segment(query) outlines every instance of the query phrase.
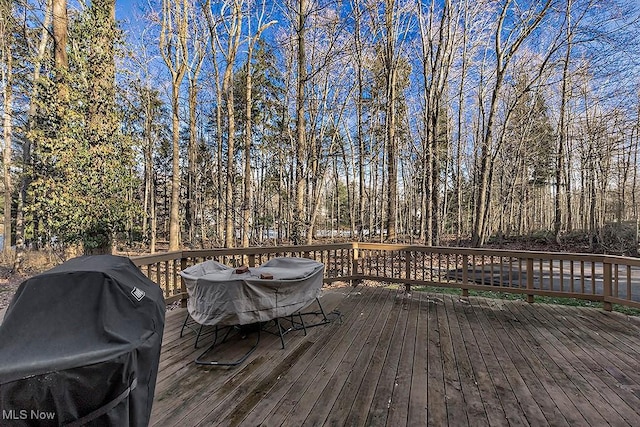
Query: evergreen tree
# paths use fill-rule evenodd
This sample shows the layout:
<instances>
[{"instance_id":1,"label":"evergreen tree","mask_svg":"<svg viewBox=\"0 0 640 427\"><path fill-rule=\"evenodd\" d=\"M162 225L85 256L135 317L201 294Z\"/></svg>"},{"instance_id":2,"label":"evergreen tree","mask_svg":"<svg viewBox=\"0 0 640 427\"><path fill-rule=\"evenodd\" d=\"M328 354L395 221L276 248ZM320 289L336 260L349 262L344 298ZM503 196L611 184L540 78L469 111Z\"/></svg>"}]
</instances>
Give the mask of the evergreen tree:
<instances>
[{"instance_id":1,"label":"evergreen tree","mask_svg":"<svg viewBox=\"0 0 640 427\"><path fill-rule=\"evenodd\" d=\"M56 83L47 74L38 83L38 111L33 137L38 143L34 150L34 178L30 189L34 202L30 207L31 216L37 223L37 234L47 242L58 242L68 244L82 244L86 254L110 252L114 233L125 229L133 204L125 196L131 184L133 156L130 141L119 132L120 119L115 109L114 66L116 31L112 3L98 1L86 12L79 15L68 27L72 48L68 49L68 70L56 70ZM60 96L60 84L65 84L64 96Z\"/></svg>"}]
</instances>

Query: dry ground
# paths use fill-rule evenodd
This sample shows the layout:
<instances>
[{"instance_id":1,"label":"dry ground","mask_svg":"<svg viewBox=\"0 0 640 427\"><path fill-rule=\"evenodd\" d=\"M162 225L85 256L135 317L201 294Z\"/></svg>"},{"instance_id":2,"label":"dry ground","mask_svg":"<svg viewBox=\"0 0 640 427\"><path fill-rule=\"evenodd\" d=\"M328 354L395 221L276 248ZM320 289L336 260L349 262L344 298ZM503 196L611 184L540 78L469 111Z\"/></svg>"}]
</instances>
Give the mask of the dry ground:
<instances>
[{"instance_id":1,"label":"dry ground","mask_svg":"<svg viewBox=\"0 0 640 427\"><path fill-rule=\"evenodd\" d=\"M15 292L20 284L26 277L19 275L9 275L4 267L0 267L0 310L5 309L9 304Z\"/></svg>"},{"instance_id":2,"label":"dry ground","mask_svg":"<svg viewBox=\"0 0 640 427\"><path fill-rule=\"evenodd\" d=\"M13 264L13 256L8 256L0 252L0 312L8 306L16 290L23 281L30 277L45 271L55 266L63 261L62 257L55 253L48 253L44 251L31 251L26 254L22 267L22 273L17 273L12 270Z\"/></svg>"}]
</instances>

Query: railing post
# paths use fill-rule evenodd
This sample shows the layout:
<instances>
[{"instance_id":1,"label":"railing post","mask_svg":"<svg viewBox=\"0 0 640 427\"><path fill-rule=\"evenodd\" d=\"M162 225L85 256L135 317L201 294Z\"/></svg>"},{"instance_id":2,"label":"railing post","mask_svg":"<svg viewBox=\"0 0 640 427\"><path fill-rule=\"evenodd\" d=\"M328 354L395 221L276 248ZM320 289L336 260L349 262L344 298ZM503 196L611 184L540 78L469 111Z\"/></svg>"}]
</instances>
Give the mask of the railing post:
<instances>
[{"instance_id":1,"label":"railing post","mask_svg":"<svg viewBox=\"0 0 640 427\"><path fill-rule=\"evenodd\" d=\"M603 260L603 295L604 299L603 304L603 309L606 311L612 311L612 304L609 300L612 295L612 264Z\"/></svg>"},{"instance_id":2,"label":"railing post","mask_svg":"<svg viewBox=\"0 0 640 427\"><path fill-rule=\"evenodd\" d=\"M526 283L527 290L533 290L534 286L533 285L534 260L531 258L527 258L526 266L527 274L527 285ZM534 295L532 294L527 294L527 302L529 303L533 303L534 301Z\"/></svg>"},{"instance_id":3,"label":"railing post","mask_svg":"<svg viewBox=\"0 0 640 427\"><path fill-rule=\"evenodd\" d=\"M181 276L180 275L181 283L181 291L182 295L181 302L180 304L182 308L186 308L187 306L187 294L186 285L183 277ZM187 267L187 259L183 256L180 261L181 271L185 270Z\"/></svg>"},{"instance_id":4,"label":"railing post","mask_svg":"<svg viewBox=\"0 0 640 427\"><path fill-rule=\"evenodd\" d=\"M248 257L248 267L255 267L255 261L256 259L255 254L249 254Z\"/></svg>"},{"instance_id":5,"label":"railing post","mask_svg":"<svg viewBox=\"0 0 640 427\"><path fill-rule=\"evenodd\" d=\"M468 283L468 277L469 263L468 254L463 254L462 259L462 278L463 286L467 285ZM462 289L462 297L466 297L465 298L469 296L469 289L464 287Z\"/></svg>"},{"instance_id":6,"label":"railing post","mask_svg":"<svg viewBox=\"0 0 640 427\"><path fill-rule=\"evenodd\" d=\"M351 275L353 276L357 274L358 274L359 252L357 245L353 245L352 248L352 254L351 265L352 263L351 270L352 268ZM354 281L352 279L351 284L352 286L356 286L359 282L358 280Z\"/></svg>"},{"instance_id":7,"label":"railing post","mask_svg":"<svg viewBox=\"0 0 640 427\"><path fill-rule=\"evenodd\" d=\"M405 257L405 279L410 281L411 277L411 253L408 249L404 251ZM411 291L411 284L409 283L405 283L405 289L406 293L410 293Z\"/></svg>"}]
</instances>

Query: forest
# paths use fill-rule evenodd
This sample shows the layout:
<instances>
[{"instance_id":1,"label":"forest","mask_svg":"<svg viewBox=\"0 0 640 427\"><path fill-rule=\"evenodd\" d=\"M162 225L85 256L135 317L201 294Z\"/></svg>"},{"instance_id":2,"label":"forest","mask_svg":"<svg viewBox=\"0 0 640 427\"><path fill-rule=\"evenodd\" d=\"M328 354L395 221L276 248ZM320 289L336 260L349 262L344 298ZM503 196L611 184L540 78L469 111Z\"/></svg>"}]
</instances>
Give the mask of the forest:
<instances>
[{"instance_id":1,"label":"forest","mask_svg":"<svg viewBox=\"0 0 640 427\"><path fill-rule=\"evenodd\" d=\"M558 241L577 232L585 235L595 250L612 224L638 223L640 117L640 6L632 0L133 0L0 0L0 77L2 92L3 250L16 252L54 245L81 245L86 253L101 253L119 245L146 251L304 243L330 239L484 246L490 239L543 233Z\"/></svg>"}]
</instances>

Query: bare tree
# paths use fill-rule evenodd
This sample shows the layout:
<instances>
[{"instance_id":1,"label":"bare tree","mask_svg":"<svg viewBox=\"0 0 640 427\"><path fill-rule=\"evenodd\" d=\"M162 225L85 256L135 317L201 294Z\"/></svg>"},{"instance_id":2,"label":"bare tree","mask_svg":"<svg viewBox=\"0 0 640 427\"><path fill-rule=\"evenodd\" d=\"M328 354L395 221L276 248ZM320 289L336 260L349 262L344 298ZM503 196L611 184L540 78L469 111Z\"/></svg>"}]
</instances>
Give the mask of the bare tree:
<instances>
[{"instance_id":1,"label":"bare tree","mask_svg":"<svg viewBox=\"0 0 640 427\"><path fill-rule=\"evenodd\" d=\"M423 10L423 1L418 2L418 18L419 22L422 58L423 98L424 105L423 114L424 162L421 175L422 179L421 208L420 239L428 245L439 244L438 228L440 223L438 213L440 186L439 180L440 174L439 154L441 147L441 136L444 131L442 120L443 108L448 78L453 58L455 35L457 28L457 10L452 8L450 0L443 1L441 11L436 11L436 2L431 0L428 13Z\"/></svg>"},{"instance_id":2,"label":"bare tree","mask_svg":"<svg viewBox=\"0 0 640 427\"><path fill-rule=\"evenodd\" d=\"M216 226L216 239L220 242L224 233L223 208L223 193L226 194L226 185L229 184L224 182L223 151L223 137L224 133L223 126L223 91L221 81L221 65L218 59L218 51L219 47L218 38L218 27L220 24L220 19L214 18L212 10L211 0L208 0L204 3L203 8L209 31L209 38L211 45L211 62L214 78L215 96L216 104L215 108L216 150L215 156L216 160L216 171L215 175L217 187L216 196L214 202L214 210Z\"/></svg>"},{"instance_id":3,"label":"bare tree","mask_svg":"<svg viewBox=\"0 0 640 427\"><path fill-rule=\"evenodd\" d=\"M226 178L227 184L225 196L225 247L233 247L235 239L234 185L236 176L235 165L235 143L236 123L234 99L234 67L240 44L242 29L243 13L242 8L244 0L232 0L227 6L231 8L230 15L224 21L226 32L226 50L222 44L220 38L216 39L223 54L226 62L222 85L222 90L225 100L227 120L227 155ZM223 8L221 13L225 13L226 7Z\"/></svg>"},{"instance_id":4,"label":"bare tree","mask_svg":"<svg viewBox=\"0 0 640 427\"><path fill-rule=\"evenodd\" d=\"M481 136L481 140L478 181L476 191L474 217L472 233L472 246L479 246L485 243L488 227L489 203L491 192L491 187L490 183L493 151L501 149L494 142L494 125L502 88L509 64L514 56L533 31L537 28L552 4L552 0L546 0L541 5L533 4L531 10L523 11L514 23L505 28L505 22L513 5L513 0L504 0L500 7L499 14L493 36L495 61L494 77L486 120Z\"/></svg>"},{"instance_id":5,"label":"bare tree","mask_svg":"<svg viewBox=\"0 0 640 427\"><path fill-rule=\"evenodd\" d=\"M308 0L298 0L296 13L297 21L295 25L297 54L296 118L296 133L294 157L295 167L295 178L293 219L291 239L295 245L302 243L305 232L305 194L306 184L304 162L307 150L305 108L307 76L306 40L307 22L310 7Z\"/></svg>"},{"instance_id":6,"label":"bare tree","mask_svg":"<svg viewBox=\"0 0 640 427\"><path fill-rule=\"evenodd\" d=\"M196 203L197 193L199 189L196 170L197 162L198 141L197 128L197 115L199 83L199 77L205 57L206 47L208 43L207 38L203 36L197 8L192 8L192 22L190 34L190 45L193 53L191 61L188 66L187 76L188 82L189 139L187 153L187 188L185 212L185 220L186 224L188 241L193 245L195 241L196 219Z\"/></svg>"},{"instance_id":7,"label":"bare tree","mask_svg":"<svg viewBox=\"0 0 640 427\"><path fill-rule=\"evenodd\" d=\"M180 223L179 219L180 205L180 133L179 98L181 84L188 67L188 60L189 10L190 6L187 0L162 0L161 30L159 43L160 51L166 65L170 72L171 78L172 134L172 168L169 237L169 251L179 250L180 245Z\"/></svg>"},{"instance_id":8,"label":"bare tree","mask_svg":"<svg viewBox=\"0 0 640 427\"><path fill-rule=\"evenodd\" d=\"M396 231L397 223L397 193L398 189L397 176L398 166L397 162L396 117L397 77L397 54L396 50L397 22L395 16L396 0L385 0L384 25L385 44L383 50L385 85L386 94L385 115L385 146L388 159L388 180L389 184L387 206L386 239L391 242L395 241L397 237Z\"/></svg>"},{"instance_id":9,"label":"bare tree","mask_svg":"<svg viewBox=\"0 0 640 427\"><path fill-rule=\"evenodd\" d=\"M249 36L246 63L245 107L244 140L244 190L242 206L242 247L249 247L249 238L252 227L251 215L252 211L253 189L253 175L251 163L252 158L253 132L252 110L253 108L253 81L252 76L253 72L252 65L254 49L263 32L272 25L276 23L275 19L265 23L266 17L266 1L262 0L256 22L257 29L252 34L251 21L249 18L248 25Z\"/></svg>"},{"instance_id":10,"label":"bare tree","mask_svg":"<svg viewBox=\"0 0 640 427\"><path fill-rule=\"evenodd\" d=\"M8 253L11 248L12 238L12 217L11 212L13 196L13 187L11 177L13 132L12 128L13 122L13 43L15 27L14 20L13 2L6 0L1 0L0 6L0 81L2 85L3 105L3 176L4 192L3 229L4 233L3 250Z\"/></svg>"}]
</instances>

